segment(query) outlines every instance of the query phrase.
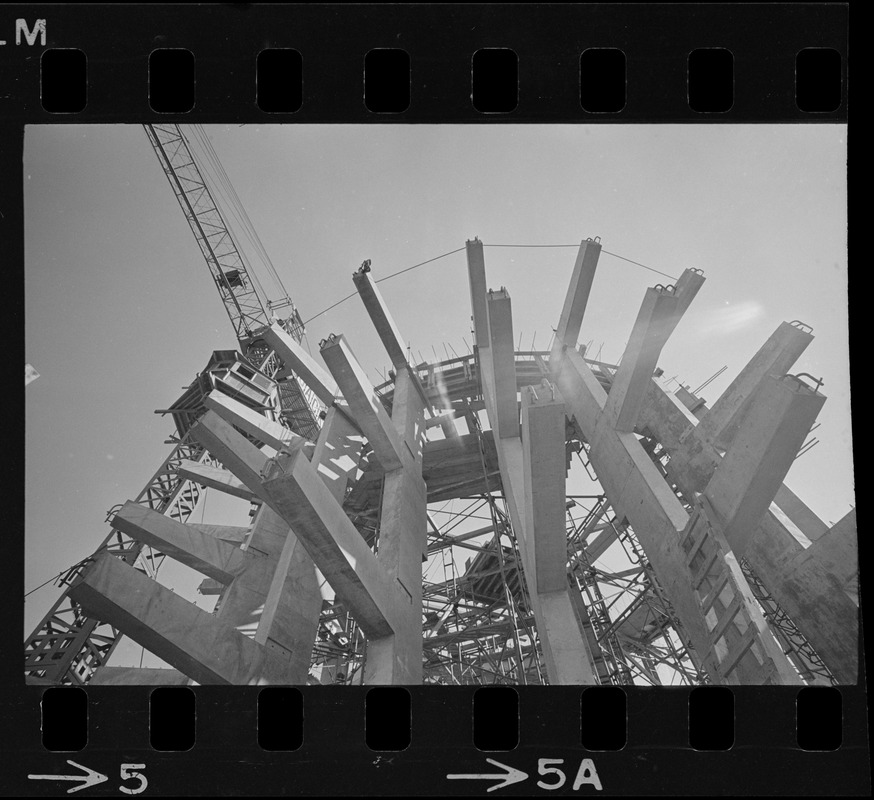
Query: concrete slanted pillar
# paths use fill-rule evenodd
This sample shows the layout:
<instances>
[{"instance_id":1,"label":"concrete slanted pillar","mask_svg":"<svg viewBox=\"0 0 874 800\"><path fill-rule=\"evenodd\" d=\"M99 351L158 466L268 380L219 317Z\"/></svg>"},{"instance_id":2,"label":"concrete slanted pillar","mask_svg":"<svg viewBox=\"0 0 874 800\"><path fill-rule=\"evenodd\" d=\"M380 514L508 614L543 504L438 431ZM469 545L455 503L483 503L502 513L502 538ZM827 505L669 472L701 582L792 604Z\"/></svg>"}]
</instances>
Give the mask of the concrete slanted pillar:
<instances>
[{"instance_id":1,"label":"concrete slanted pillar","mask_svg":"<svg viewBox=\"0 0 874 800\"><path fill-rule=\"evenodd\" d=\"M252 492L228 470L218 467L214 467L187 460L182 460L177 470L179 475L209 488L214 488L227 494L251 501L254 497Z\"/></svg>"},{"instance_id":2,"label":"concrete slanted pillar","mask_svg":"<svg viewBox=\"0 0 874 800\"><path fill-rule=\"evenodd\" d=\"M825 400L824 396L797 378L767 376L749 406L735 438L704 492L720 518L727 539L737 557L741 557L794 460Z\"/></svg>"},{"instance_id":3,"label":"concrete slanted pillar","mask_svg":"<svg viewBox=\"0 0 874 800\"><path fill-rule=\"evenodd\" d=\"M319 399L328 407L332 406L338 392L335 382L325 370L309 354L300 344L276 322L261 332L265 341L276 353L283 363L308 385Z\"/></svg>"},{"instance_id":4,"label":"concrete slanted pillar","mask_svg":"<svg viewBox=\"0 0 874 800\"><path fill-rule=\"evenodd\" d=\"M237 547L244 546L248 539L251 532L251 527L233 526L219 525L188 522L184 524L190 529L212 537L233 546Z\"/></svg>"},{"instance_id":5,"label":"concrete slanted pillar","mask_svg":"<svg viewBox=\"0 0 874 800\"><path fill-rule=\"evenodd\" d=\"M611 420L616 431L633 432L637 419L663 347L680 318L680 299L671 291L655 288L648 288L632 332L610 390L604 414Z\"/></svg>"},{"instance_id":6,"label":"concrete slanted pillar","mask_svg":"<svg viewBox=\"0 0 874 800\"><path fill-rule=\"evenodd\" d=\"M313 645L317 631L322 598L315 566L289 525L272 509L265 505L258 512L248 544L249 551L267 557L259 559L225 591L217 616L275 652L286 664L286 683L305 684ZM214 411L208 411L193 428L192 435L223 463L249 482L248 490L259 482L268 458ZM291 444L299 450L303 440L298 437Z\"/></svg>"},{"instance_id":7,"label":"concrete slanted pillar","mask_svg":"<svg viewBox=\"0 0 874 800\"><path fill-rule=\"evenodd\" d=\"M266 502L298 533L316 564L367 635L373 638L390 635L394 629L392 621L396 616L397 595L369 547L327 488L314 467L297 450L286 459L271 464L261 485L261 491Z\"/></svg>"},{"instance_id":8,"label":"concrete slanted pillar","mask_svg":"<svg viewBox=\"0 0 874 800\"><path fill-rule=\"evenodd\" d=\"M321 342L321 353L340 389L354 419L372 447L377 458L386 471L400 468L404 462L405 450L400 438L394 428L389 416L343 336L333 336Z\"/></svg>"},{"instance_id":9,"label":"concrete slanted pillar","mask_svg":"<svg viewBox=\"0 0 874 800\"><path fill-rule=\"evenodd\" d=\"M276 450L308 444L306 439L288 429L278 422L270 419L221 392L214 390L204 398L204 405L218 414L224 419L251 436Z\"/></svg>"},{"instance_id":10,"label":"concrete slanted pillar","mask_svg":"<svg viewBox=\"0 0 874 800\"><path fill-rule=\"evenodd\" d=\"M809 541L814 542L827 533L829 528L801 499L783 483L777 491L774 501L781 511L804 535Z\"/></svg>"},{"instance_id":11,"label":"concrete slanted pillar","mask_svg":"<svg viewBox=\"0 0 874 800\"><path fill-rule=\"evenodd\" d=\"M136 503L128 501L113 518L112 523L114 528L209 577L227 584L243 573L254 557L237 547Z\"/></svg>"},{"instance_id":12,"label":"concrete slanted pillar","mask_svg":"<svg viewBox=\"0 0 874 800\"><path fill-rule=\"evenodd\" d=\"M777 500L786 501L786 493L780 489L773 505L765 513L745 552L746 560L766 589L797 626L841 683L855 683L858 672L858 640L857 597L845 594L845 570L819 558L817 547L803 547L786 525L795 523L803 533L816 533L819 525L811 527L809 515L802 518L797 508L785 515ZM703 491L723 458L707 439L699 440L696 435L695 419L653 380L641 421L666 448L671 456L667 468L670 477L687 497Z\"/></svg>"},{"instance_id":13,"label":"concrete slanted pillar","mask_svg":"<svg viewBox=\"0 0 874 800\"><path fill-rule=\"evenodd\" d=\"M200 684L262 685L286 682L285 659L236 630L232 626L199 608L109 553L101 556L70 588L70 597L82 606L90 616L117 627L132 639Z\"/></svg>"},{"instance_id":14,"label":"concrete slanted pillar","mask_svg":"<svg viewBox=\"0 0 874 800\"><path fill-rule=\"evenodd\" d=\"M576 259L569 288L567 292L555 334L555 347L567 346L573 350L576 346L594 278L601 249L600 243L590 240L582 241Z\"/></svg>"},{"instance_id":15,"label":"concrete slanted pillar","mask_svg":"<svg viewBox=\"0 0 874 800\"><path fill-rule=\"evenodd\" d=\"M674 294L679 299L678 314L678 320L685 312L691 304L703 284L705 280L704 274L700 269L689 268L684 270L674 287Z\"/></svg>"},{"instance_id":16,"label":"concrete slanted pillar","mask_svg":"<svg viewBox=\"0 0 874 800\"><path fill-rule=\"evenodd\" d=\"M742 417L758 388L768 375L785 375L814 338L812 334L790 323L783 322L763 345L717 400L698 426L696 435L699 439L708 441L724 449L732 441Z\"/></svg>"},{"instance_id":17,"label":"concrete slanted pillar","mask_svg":"<svg viewBox=\"0 0 874 800\"><path fill-rule=\"evenodd\" d=\"M406 350L403 339L398 328L389 312L378 288L370 273L360 269L353 274L353 281L378 334L388 354L393 366L397 369L405 367L407 363Z\"/></svg>"},{"instance_id":18,"label":"concrete slanted pillar","mask_svg":"<svg viewBox=\"0 0 874 800\"><path fill-rule=\"evenodd\" d=\"M830 528L807 549L806 557L817 561L827 569L829 574L834 577L844 593L855 605L859 606L858 567L858 547L856 513L855 507Z\"/></svg>"},{"instance_id":19,"label":"concrete slanted pillar","mask_svg":"<svg viewBox=\"0 0 874 800\"><path fill-rule=\"evenodd\" d=\"M565 427L565 405L546 381L537 389L526 386L522 393L522 423L525 523L523 541L525 568L529 591L536 594L539 607L539 632L550 683L554 685L597 684L598 680L586 642L583 628L569 593L567 566Z\"/></svg>"},{"instance_id":20,"label":"concrete slanted pillar","mask_svg":"<svg viewBox=\"0 0 874 800\"><path fill-rule=\"evenodd\" d=\"M167 668L148 668L103 666L96 669L88 685L118 685L122 686L133 685L163 686L170 685L190 685L191 681L189 677L178 670Z\"/></svg>"},{"instance_id":21,"label":"concrete slanted pillar","mask_svg":"<svg viewBox=\"0 0 874 800\"><path fill-rule=\"evenodd\" d=\"M483 243L477 238L466 242L466 249L474 334L475 345L480 348L489 346L489 330L488 311L486 302L487 288L483 250Z\"/></svg>"},{"instance_id":22,"label":"concrete slanted pillar","mask_svg":"<svg viewBox=\"0 0 874 800\"><path fill-rule=\"evenodd\" d=\"M633 528L671 601L678 618L698 653L707 653L710 647L709 633L702 616L699 601L691 585L680 538L689 520L689 515L640 444L633 433L617 431L614 425L615 419L602 412L608 402L603 389L582 357L572 349L565 347L550 362L550 370L570 413L575 419L583 435L590 444L589 457L606 495L618 518L626 518ZM651 382L651 369L645 378ZM620 398L617 392L614 403Z\"/></svg>"}]
</instances>

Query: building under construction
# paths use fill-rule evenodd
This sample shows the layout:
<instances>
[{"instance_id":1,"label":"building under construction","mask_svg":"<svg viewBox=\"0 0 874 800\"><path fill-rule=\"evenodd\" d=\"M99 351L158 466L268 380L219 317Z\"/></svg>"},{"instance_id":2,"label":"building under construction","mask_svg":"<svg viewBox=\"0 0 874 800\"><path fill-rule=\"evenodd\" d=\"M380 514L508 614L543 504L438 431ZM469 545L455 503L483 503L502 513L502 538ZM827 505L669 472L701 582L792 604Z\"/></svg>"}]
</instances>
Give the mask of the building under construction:
<instances>
[{"instance_id":1,"label":"building under construction","mask_svg":"<svg viewBox=\"0 0 874 800\"><path fill-rule=\"evenodd\" d=\"M578 341L601 252L599 240L585 239L568 267L563 306L547 351L520 351L514 343L511 287L490 286L481 240L466 242L473 352L433 363L414 363L366 261L351 278L392 366L385 384L373 386L354 354L355 330L325 338L315 358L302 345L304 326L294 304L263 302L179 126L149 125L146 132L196 238L234 327L240 350L216 350L187 390L165 410L174 422L173 449L140 494L114 510L103 546L68 571L63 594L24 643L27 681L52 684L580 684L584 685L855 684L858 667L858 575L855 510L829 528L783 482L825 402L820 380L794 367L814 335L802 321L782 322L712 405L685 386L669 391L658 367L660 352L706 279L700 270L687 269L674 284L648 287L618 365L594 359ZM190 521L207 487L248 501L252 524L244 527ZM161 584L160 567L168 557L203 574L199 592L217 597L212 614ZM125 635L168 664L164 669L111 666L110 657Z\"/></svg>"}]
</instances>

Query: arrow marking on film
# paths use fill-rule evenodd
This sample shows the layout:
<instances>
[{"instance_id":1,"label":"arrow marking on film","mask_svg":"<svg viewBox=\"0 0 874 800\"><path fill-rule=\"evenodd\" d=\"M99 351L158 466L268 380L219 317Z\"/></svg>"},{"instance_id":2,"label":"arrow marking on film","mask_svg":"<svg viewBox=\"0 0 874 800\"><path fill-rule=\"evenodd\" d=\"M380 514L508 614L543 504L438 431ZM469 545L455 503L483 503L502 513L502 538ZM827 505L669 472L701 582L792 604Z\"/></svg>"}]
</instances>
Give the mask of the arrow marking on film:
<instances>
[{"instance_id":1,"label":"arrow marking on film","mask_svg":"<svg viewBox=\"0 0 874 800\"><path fill-rule=\"evenodd\" d=\"M99 784L108 780L107 776L96 771L88 768L71 760L66 760L68 764L77 768L85 772L85 775L41 775L29 774L27 778L38 780L73 781L82 781L82 783L67 790L67 793L71 793L87 787Z\"/></svg>"},{"instance_id":2,"label":"arrow marking on film","mask_svg":"<svg viewBox=\"0 0 874 800\"><path fill-rule=\"evenodd\" d=\"M488 779L492 780L500 778L500 782L488 788L489 792L524 780L528 777L527 773L504 764L492 759L486 758L487 762L506 771L505 775L501 773L485 774L447 774L447 779Z\"/></svg>"}]
</instances>

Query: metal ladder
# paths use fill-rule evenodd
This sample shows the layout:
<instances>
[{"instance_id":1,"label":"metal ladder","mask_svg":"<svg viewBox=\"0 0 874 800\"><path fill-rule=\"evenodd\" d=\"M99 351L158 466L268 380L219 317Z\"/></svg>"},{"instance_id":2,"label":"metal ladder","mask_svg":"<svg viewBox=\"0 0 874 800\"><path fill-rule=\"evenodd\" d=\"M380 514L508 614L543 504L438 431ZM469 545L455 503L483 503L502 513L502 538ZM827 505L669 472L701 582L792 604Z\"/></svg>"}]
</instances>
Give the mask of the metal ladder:
<instances>
[{"instance_id":1,"label":"metal ladder","mask_svg":"<svg viewBox=\"0 0 874 800\"><path fill-rule=\"evenodd\" d=\"M715 684L801 684L802 680L773 635L756 601L753 593L706 497L699 495L695 499L689 521L681 539L681 544L693 589L699 601L702 615L709 633L709 646L707 652L702 654L705 668Z\"/></svg>"}]
</instances>

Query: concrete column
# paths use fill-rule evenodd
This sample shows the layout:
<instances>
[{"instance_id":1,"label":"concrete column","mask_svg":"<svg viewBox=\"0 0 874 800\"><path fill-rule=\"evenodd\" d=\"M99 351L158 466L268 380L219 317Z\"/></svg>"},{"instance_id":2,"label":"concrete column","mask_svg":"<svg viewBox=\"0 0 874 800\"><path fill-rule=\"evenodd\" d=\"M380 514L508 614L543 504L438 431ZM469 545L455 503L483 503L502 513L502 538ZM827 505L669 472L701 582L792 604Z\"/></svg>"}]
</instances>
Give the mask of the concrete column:
<instances>
[{"instance_id":1,"label":"concrete column","mask_svg":"<svg viewBox=\"0 0 874 800\"><path fill-rule=\"evenodd\" d=\"M397 625L391 637L381 640L368 640L364 684L422 684L422 562L426 544L427 511L425 482L422 478L422 439L424 428L424 405L409 371L405 369L398 372L393 400L392 423L413 457L403 468L385 474L380 520L378 560L389 579L394 581L400 612Z\"/></svg>"},{"instance_id":2,"label":"concrete column","mask_svg":"<svg viewBox=\"0 0 874 800\"><path fill-rule=\"evenodd\" d=\"M663 347L680 318L680 299L671 292L654 288L648 288L609 394L605 412L617 431L630 432L634 430L640 409Z\"/></svg>"},{"instance_id":3,"label":"concrete column","mask_svg":"<svg viewBox=\"0 0 874 800\"><path fill-rule=\"evenodd\" d=\"M497 416L491 425L499 438L519 438L519 409L517 394L511 303L508 293L503 288L498 291L489 291L487 300L489 327L490 358L494 377L495 394L493 400ZM481 362L485 357L481 354Z\"/></svg>"},{"instance_id":4,"label":"concrete column","mask_svg":"<svg viewBox=\"0 0 874 800\"><path fill-rule=\"evenodd\" d=\"M572 349L576 347L582 322L592 286L601 249L601 244L591 240L582 241L575 262L570 284L560 316L555 336L555 347L565 345Z\"/></svg>"},{"instance_id":5,"label":"concrete column","mask_svg":"<svg viewBox=\"0 0 874 800\"><path fill-rule=\"evenodd\" d=\"M598 683L582 624L569 595L567 565L565 430L565 405L555 395L552 387L546 381L536 389L526 386L522 394L522 426L524 485L524 531L521 542L525 552L524 565L529 591L536 594L538 610L538 627L550 684L557 685Z\"/></svg>"},{"instance_id":6,"label":"concrete column","mask_svg":"<svg viewBox=\"0 0 874 800\"><path fill-rule=\"evenodd\" d=\"M543 646L548 678L551 684L572 683L596 683L580 630L580 622L570 602L566 582L566 554L562 565L565 575L565 592L546 592L542 595L537 592L536 569L533 559L534 535L526 519L527 512L523 446L520 431L516 393L515 362L510 301L506 291L490 292L487 301L489 328L489 346L479 350L482 387L487 411L493 430L503 428L503 434L497 433L494 437L504 493L522 556L522 567L528 577L532 609ZM565 462L564 421L562 417L560 444L552 455L561 464L563 488ZM564 502L560 506L562 534L564 530Z\"/></svg>"},{"instance_id":7,"label":"concrete column","mask_svg":"<svg viewBox=\"0 0 874 800\"><path fill-rule=\"evenodd\" d=\"M769 375L785 375L814 338L812 334L790 323L783 322L721 395L700 422L697 435L700 439L709 441L718 446L726 447L735 435L741 418L761 382Z\"/></svg>"},{"instance_id":8,"label":"concrete column","mask_svg":"<svg viewBox=\"0 0 874 800\"><path fill-rule=\"evenodd\" d=\"M486 303L487 286L482 242L476 238L466 242L466 248L468 268L475 345L480 348L489 346L489 332L488 311Z\"/></svg>"},{"instance_id":9,"label":"concrete column","mask_svg":"<svg viewBox=\"0 0 874 800\"><path fill-rule=\"evenodd\" d=\"M565 407L560 398L555 398L552 386L541 386L536 389L526 386L522 393L522 426L526 536L531 562L534 566L534 574L529 577L529 588L541 593L567 590L567 566L565 428Z\"/></svg>"},{"instance_id":10,"label":"concrete column","mask_svg":"<svg viewBox=\"0 0 874 800\"><path fill-rule=\"evenodd\" d=\"M787 473L825 400L824 396L797 379L768 376L762 382L746 413L732 444L705 490L724 528L725 535L737 558L742 557L749 542Z\"/></svg>"}]
</instances>

